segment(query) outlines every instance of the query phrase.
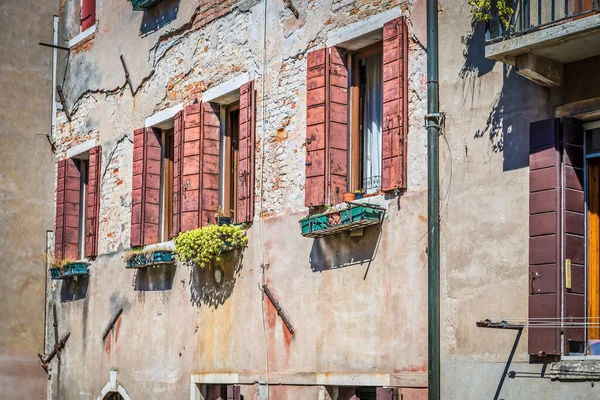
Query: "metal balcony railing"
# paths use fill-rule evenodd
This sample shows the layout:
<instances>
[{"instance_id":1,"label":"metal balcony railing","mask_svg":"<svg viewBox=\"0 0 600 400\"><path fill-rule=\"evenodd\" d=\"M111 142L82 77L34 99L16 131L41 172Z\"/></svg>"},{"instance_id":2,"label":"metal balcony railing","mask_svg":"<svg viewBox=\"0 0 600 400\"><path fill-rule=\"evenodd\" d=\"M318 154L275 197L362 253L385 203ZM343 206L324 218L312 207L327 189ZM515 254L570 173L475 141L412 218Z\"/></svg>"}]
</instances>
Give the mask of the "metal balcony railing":
<instances>
[{"instance_id":1,"label":"metal balcony railing","mask_svg":"<svg viewBox=\"0 0 600 400\"><path fill-rule=\"evenodd\" d=\"M513 6L514 12L511 22L511 26L507 28L501 23L494 6L492 8L492 20L487 23L486 36L486 41L493 41L512 36L526 33L539 28L572 19L581 18L600 12L600 0L513 0Z\"/></svg>"}]
</instances>

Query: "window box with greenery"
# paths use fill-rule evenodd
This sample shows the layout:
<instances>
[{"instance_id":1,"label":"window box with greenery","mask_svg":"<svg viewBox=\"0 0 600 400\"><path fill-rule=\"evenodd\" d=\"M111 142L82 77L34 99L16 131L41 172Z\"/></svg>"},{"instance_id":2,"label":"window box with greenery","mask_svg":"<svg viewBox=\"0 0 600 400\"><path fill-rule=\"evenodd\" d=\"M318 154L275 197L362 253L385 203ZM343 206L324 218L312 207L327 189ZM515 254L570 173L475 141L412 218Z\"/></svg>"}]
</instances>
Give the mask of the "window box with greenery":
<instances>
[{"instance_id":1,"label":"window box with greenery","mask_svg":"<svg viewBox=\"0 0 600 400\"><path fill-rule=\"evenodd\" d=\"M304 237L317 238L345 231L349 231L367 226L378 224L382 222L385 210L384 208L370 204L361 204L348 202L344 208L328 212L322 214L310 215L300 220L301 232Z\"/></svg>"},{"instance_id":2,"label":"window box with greenery","mask_svg":"<svg viewBox=\"0 0 600 400\"><path fill-rule=\"evenodd\" d=\"M133 10L138 11L145 11L151 8L162 1L163 0L132 0L132 6Z\"/></svg>"},{"instance_id":3,"label":"window box with greenery","mask_svg":"<svg viewBox=\"0 0 600 400\"><path fill-rule=\"evenodd\" d=\"M76 278L79 276L85 276L89 275L89 268L88 270L89 263L85 261L59 260L61 261L52 261L51 265L49 269L50 275L52 280L59 280Z\"/></svg>"},{"instance_id":4,"label":"window box with greenery","mask_svg":"<svg viewBox=\"0 0 600 400\"><path fill-rule=\"evenodd\" d=\"M147 251L143 251L142 249L134 249L124 256L126 263L126 268L143 268L167 264L171 264L174 262L172 249L155 249Z\"/></svg>"},{"instance_id":5,"label":"window box with greenery","mask_svg":"<svg viewBox=\"0 0 600 400\"><path fill-rule=\"evenodd\" d=\"M220 261L222 253L246 247L248 240L243 225L210 225L205 227L181 233L174 240L177 259L183 262L192 262L203 268L215 261Z\"/></svg>"}]
</instances>

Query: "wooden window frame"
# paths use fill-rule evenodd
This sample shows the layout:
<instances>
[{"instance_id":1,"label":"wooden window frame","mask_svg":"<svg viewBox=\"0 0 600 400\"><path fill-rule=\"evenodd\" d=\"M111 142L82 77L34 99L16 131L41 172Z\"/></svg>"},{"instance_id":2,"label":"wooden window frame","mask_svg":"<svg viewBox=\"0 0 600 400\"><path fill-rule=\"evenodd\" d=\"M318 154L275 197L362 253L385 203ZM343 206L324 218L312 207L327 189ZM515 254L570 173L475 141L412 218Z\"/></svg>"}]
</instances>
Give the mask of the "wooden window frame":
<instances>
[{"instance_id":1,"label":"wooden window frame","mask_svg":"<svg viewBox=\"0 0 600 400\"><path fill-rule=\"evenodd\" d=\"M348 169L350 174L349 181L349 191L352 192L363 189L362 180L363 159L362 155L364 151L361 126L363 122L362 101L364 97L360 85L360 60L379 53L383 55L383 41L379 41L349 54L350 72L350 88L349 92L350 100L349 130L350 128L349 148L350 148L348 161L349 165ZM382 192L380 187L379 192Z\"/></svg>"},{"instance_id":2,"label":"wooden window frame","mask_svg":"<svg viewBox=\"0 0 600 400\"><path fill-rule=\"evenodd\" d=\"M161 216L159 226L159 243L167 241L171 239L173 235L173 199L174 167L174 127L167 129L161 129L161 195L160 204Z\"/></svg>"},{"instance_id":3,"label":"wooden window frame","mask_svg":"<svg viewBox=\"0 0 600 400\"><path fill-rule=\"evenodd\" d=\"M587 141L600 127L586 127L584 124L584 145L585 165L584 163L586 216L585 243L586 247L585 280L585 291L586 321L590 321L597 322L600 315L600 197L600 153L588 153L588 148ZM587 355L589 350L587 344L591 340L600 340L600 328L595 325L589 325L585 331L586 353ZM587 125L597 125L593 122ZM595 135L600 135L598 131Z\"/></svg>"},{"instance_id":4,"label":"wooden window frame","mask_svg":"<svg viewBox=\"0 0 600 400\"><path fill-rule=\"evenodd\" d=\"M238 215L237 204L237 186L239 167L237 163L239 147L239 117L240 103L239 100L224 107L225 122L223 126L224 131L222 132L223 142L223 165L222 174L223 172L222 202L221 206L226 216L231 216L235 219ZM237 118L232 118L232 114L237 111ZM236 139L232 138L232 132L236 133ZM229 210L233 210L233 215L229 215Z\"/></svg>"},{"instance_id":5,"label":"wooden window frame","mask_svg":"<svg viewBox=\"0 0 600 400\"><path fill-rule=\"evenodd\" d=\"M88 187L89 165L89 158L83 158L87 155L89 156L89 152L82 155L75 157L79 162L80 178L80 198L79 205L78 250L78 259L85 259L85 245L87 217L87 193Z\"/></svg>"}]
</instances>

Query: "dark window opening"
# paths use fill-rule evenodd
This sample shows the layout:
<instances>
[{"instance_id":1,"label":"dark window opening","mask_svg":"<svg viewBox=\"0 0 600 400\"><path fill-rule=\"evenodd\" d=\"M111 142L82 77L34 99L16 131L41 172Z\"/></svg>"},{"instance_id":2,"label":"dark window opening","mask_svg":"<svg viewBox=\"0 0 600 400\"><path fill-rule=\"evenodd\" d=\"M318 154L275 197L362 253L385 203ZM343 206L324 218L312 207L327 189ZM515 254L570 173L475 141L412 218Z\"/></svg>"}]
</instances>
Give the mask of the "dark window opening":
<instances>
[{"instance_id":1,"label":"dark window opening","mask_svg":"<svg viewBox=\"0 0 600 400\"><path fill-rule=\"evenodd\" d=\"M161 198L162 202L161 215L162 213L159 242L168 240L173 237L173 193L174 171L174 129L162 130L162 155L161 192L162 190Z\"/></svg>"},{"instance_id":2,"label":"dark window opening","mask_svg":"<svg viewBox=\"0 0 600 400\"><path fill-rule=\"evenodd\" d=\"M78 258L82 260L85 256L85 230L86 226L87 194L88 180L89 166L88 159L79 159L76 163L80 171L80 183L79 216L78 227L79 225L78 240Z\"/></svg>"},{"instance_id":3,"label":"dark window opening","mask_svg":"<svg viewBox=\"0 0 600 400\"><path fill-rule=\"evenodd\" d=\"M225 130L223 139L224 143L224 164L223 168L224 176L223 205L223 211L226 217L231 217L235 221L237 214L237 189L239 169L238 162L239 138L239 121L240 115L239 106L239 102L236 102L226 108L226 112Z\"/></svg>"}]
</instances>

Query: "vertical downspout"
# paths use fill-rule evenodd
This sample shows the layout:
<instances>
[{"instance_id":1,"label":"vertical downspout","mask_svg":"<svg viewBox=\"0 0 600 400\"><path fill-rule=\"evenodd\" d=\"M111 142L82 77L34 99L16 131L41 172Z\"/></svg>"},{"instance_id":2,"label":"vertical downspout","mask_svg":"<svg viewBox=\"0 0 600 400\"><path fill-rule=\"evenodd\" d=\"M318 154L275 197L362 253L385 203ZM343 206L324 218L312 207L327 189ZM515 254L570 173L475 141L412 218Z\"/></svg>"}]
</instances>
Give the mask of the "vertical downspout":
<instances>
[{"instance_id":1,"label":"vertical downspout","mask_svg":"<svg viewBox=\"0 0 600 400\"><path fill-rule=\"evenodd\" d=\"M437 0L427 0L427 72L428 76L427 89L428 113L426 117L426 123L428 135L428 249L428 385L428 400L440 400L440 269L439 190L439 139L440 127L442 119L439 110L438 35L438 11Z\"/></svg>"}]
</instances>

